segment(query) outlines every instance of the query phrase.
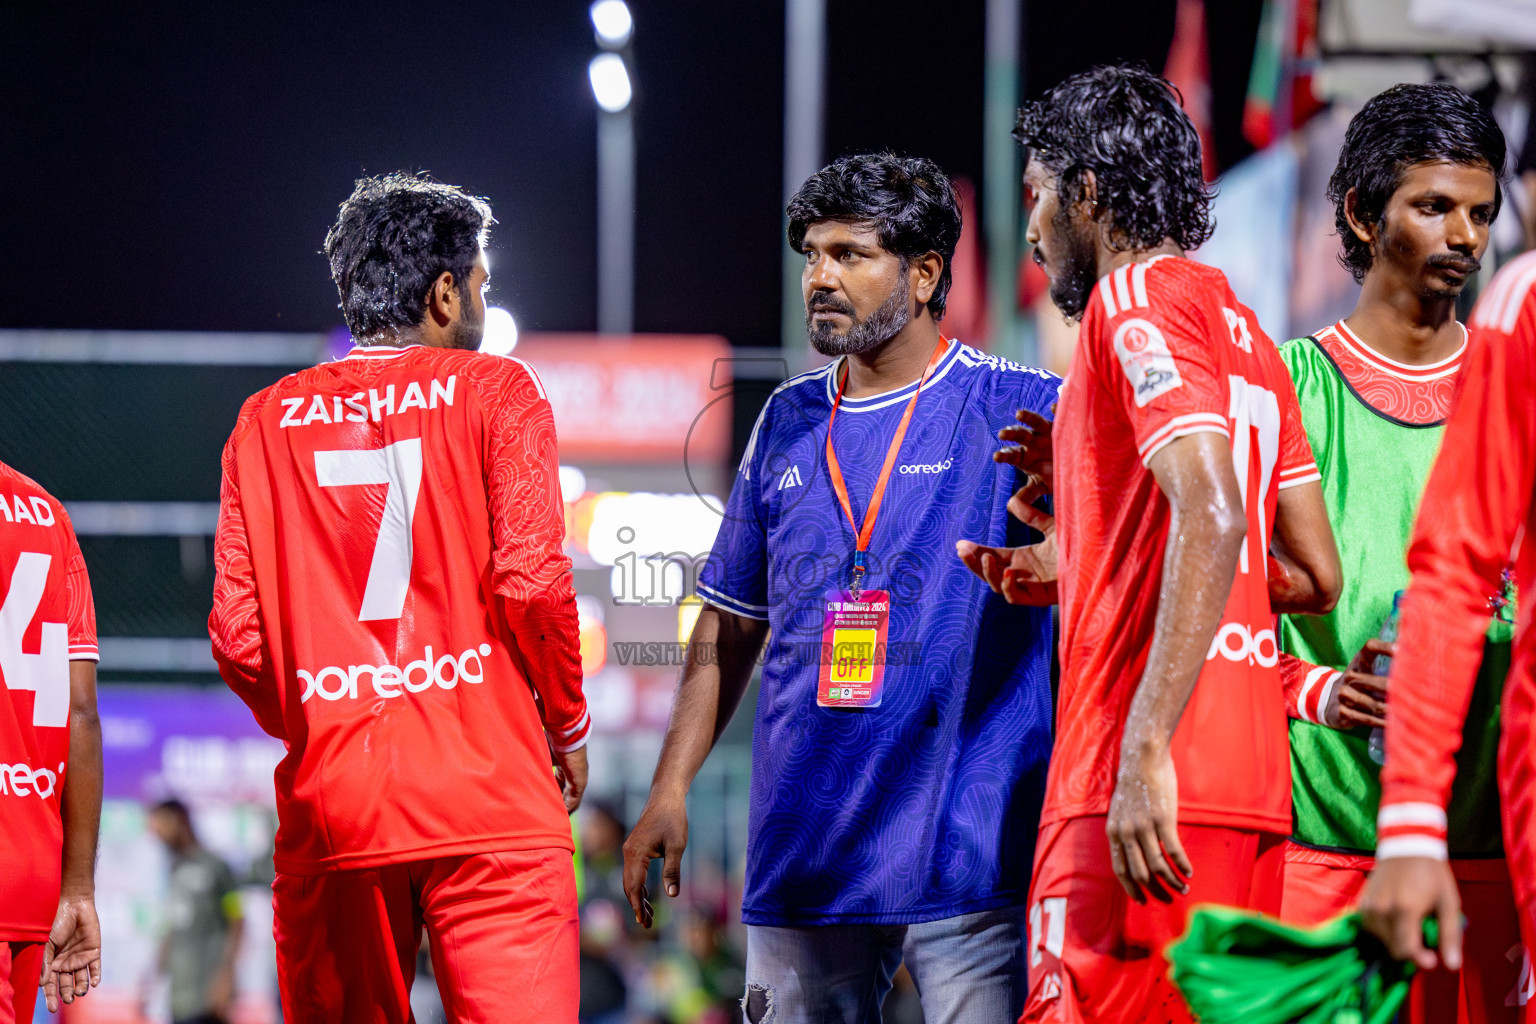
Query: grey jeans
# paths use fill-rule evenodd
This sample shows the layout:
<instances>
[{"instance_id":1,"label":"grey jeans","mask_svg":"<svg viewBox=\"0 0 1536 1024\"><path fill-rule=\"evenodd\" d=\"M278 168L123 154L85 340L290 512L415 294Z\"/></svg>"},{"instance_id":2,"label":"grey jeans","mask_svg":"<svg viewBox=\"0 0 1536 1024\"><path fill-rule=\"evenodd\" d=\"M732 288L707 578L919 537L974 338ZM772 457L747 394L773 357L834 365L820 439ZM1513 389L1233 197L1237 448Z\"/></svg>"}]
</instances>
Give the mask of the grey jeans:
<instances>
[{"instance_id":1,"label":"grey jeans","mask_svg":"<svg viewBox=\"0 0 1536 1024\"><path fill-rule=\"evenodd\" d=\"M891 988L893 975L904 960L918 991L927 1024L1012 1024L1022 1012L1026 993L1025 908L1013 907L904 926L828 926L797 928L748 926L745 1011L746 1024L880 1024L882 1003Z\"/></svg>"}]
</instances>

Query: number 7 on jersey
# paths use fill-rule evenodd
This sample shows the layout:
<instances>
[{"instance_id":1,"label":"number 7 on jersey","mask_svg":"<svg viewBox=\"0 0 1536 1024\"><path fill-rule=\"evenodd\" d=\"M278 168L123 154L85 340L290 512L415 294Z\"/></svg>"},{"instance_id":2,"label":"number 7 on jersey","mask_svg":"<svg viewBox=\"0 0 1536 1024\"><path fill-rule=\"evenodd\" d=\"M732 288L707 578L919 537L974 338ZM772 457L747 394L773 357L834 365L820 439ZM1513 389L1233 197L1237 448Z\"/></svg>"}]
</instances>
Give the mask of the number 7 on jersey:
<instances>
[{"instance_id":1,"label":"number 7 on jersey","mask_svg":"<svg viewBox=\"0 0 1536 1024\"><path fill-rule=\"evenodd\" d=\"M321 488L387 484L385 505L367 579L359 621L400 619L410 582L413 555L411 533L423 469L420 438L402 440L379 449L318 451L314 453L317 479Z\"/></svg>"}]
</instances>

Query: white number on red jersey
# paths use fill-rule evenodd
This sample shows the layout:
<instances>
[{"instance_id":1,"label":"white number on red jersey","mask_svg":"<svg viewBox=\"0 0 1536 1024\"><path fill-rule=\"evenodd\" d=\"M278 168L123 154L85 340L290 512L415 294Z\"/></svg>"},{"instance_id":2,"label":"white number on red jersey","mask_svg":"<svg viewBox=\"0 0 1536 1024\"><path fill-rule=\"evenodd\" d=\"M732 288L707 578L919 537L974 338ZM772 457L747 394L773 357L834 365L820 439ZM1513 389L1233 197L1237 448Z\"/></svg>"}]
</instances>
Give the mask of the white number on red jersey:
<instances>
[{"instance_id":1,"label":"white number on red jersey","mask_svg":"<svg viewBox=\"0 0 1536 1024\"><path fill-rule=\"evenodd\" d=\"M411 533L423 469L420 437L392 443L381 449L318 451L314 455L319 486L326 487L387 484L385 505L367 579L359 621L398 619L402 615L410 581L413 555Z\"/></svg>"},{"instance_id":2,"label":"white number on red jersey","mask_svg":"<svg viewBox=\"0 0 1536 1024\"><path fill-rule=\"evenodd\" d=\"M1030 966L1037 966L1042 962L1041 948L1059 960L1064 950L1066 902L1066 897L1050 897L1037 902L1031 907L1029 915L1030 947Z\"/></svg>"},{"instance_id":3,"label":"white number on red jersey","mask_svg":"<svg viewBox=\"0 0 1536 1024\"><path fill-rule=\"evenodd\" d=\"M10 586L0 606L0 671L9 690L34 691L33 725L40 727L65 727L68 723L70 696L68 627L65 623L42 622L39 654L23 653L23 639L41 603L52 555L22 551L11 576Z\"/></svg>"},{"instance_id":4,"label":"white number on red jersey","mask_svg":"<svg viewBox=\"0 0 1536 1024\"><path fill-rule=\"evenodd\" d=\"M1241 377L1229 374L1231 432L1234 469L1245 511L1252 496L1257 507L1257 536L1250 532L1241 549L1239 569L1244 573L1249 573L1249 547L1254 544L1261 553L1268 550L1268 531L1265 519L1265 501L1279 456L1281 420L1278 398L1272 391L1251 384ZM1250 496L1248 489L1250 464L1255 457L1258 461L1259 487L1256 495ZM1267 564L1262 558L1258 562L1267 569Z\"/></svg>"}]
</instances>

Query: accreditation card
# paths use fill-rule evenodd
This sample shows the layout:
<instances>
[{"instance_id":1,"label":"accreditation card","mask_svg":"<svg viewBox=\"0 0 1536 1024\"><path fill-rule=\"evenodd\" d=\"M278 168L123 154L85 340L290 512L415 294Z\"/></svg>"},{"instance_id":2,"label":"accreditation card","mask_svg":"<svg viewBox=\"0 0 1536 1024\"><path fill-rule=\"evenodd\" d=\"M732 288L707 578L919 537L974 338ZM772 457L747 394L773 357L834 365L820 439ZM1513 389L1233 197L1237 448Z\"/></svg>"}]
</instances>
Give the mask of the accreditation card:
<instances>
[{"instance_id":1,"label":"accreditation card","mask_svg":"<svg viewBox=\"0 0 1536 1024\"><path fill-rule=\"evenodd\" d=\"M817 699L819 706L837 708L867 708L880 706L885 667L890 603L889 591L864 589L856 595L844 589L829 594L826 600Z\"/></svg>"}]
</instances>

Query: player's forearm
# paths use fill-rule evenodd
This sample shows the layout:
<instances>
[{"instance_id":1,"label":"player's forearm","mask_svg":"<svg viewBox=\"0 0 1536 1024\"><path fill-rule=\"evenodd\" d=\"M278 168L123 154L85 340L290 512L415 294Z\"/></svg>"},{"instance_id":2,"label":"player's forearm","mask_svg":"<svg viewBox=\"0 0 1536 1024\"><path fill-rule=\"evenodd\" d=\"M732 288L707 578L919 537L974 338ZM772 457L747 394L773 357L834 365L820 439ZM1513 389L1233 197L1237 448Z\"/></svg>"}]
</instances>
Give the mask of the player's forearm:
<instances>
[{"instance_id":1,"label":"player's forearm","mask_svg":"<svg viewBox=\"0 0 1536 1024\"><path fill-rule=\"evenodd\" d=\"M1343 672L1330 666L1316 665L1281 651L1278 664L1285 703L1288 717L1308 722L1325 724L1326 711L1334 693L1343 677Z\"/></svg>"},{"instance_id":2,"label":"player's forearm","mask_svg":"<svg viewBox=\"0 0 1536 1024\"><path fill-rule=\"evenodd\" d=\"M1171 515L1152 644L1143 676L1132 701L1122 741L1122 760L1130 755L1153 756L1167 750L1198 677L1229 596L1247 526L1240 509L1217 501L1184 508L1170 497Z\"/></svg>"},{"instance_id":3,"label":"player's forearm","mask_svg":"<svg viewBox=\"0 0 1536 1024\"><path fill-rule=\"evenodd\" d=\"M513 602L504 602L504 613L517 642L519 652L530 684L538 695L545 728L557 750L568 751L584 745L590 728L590 718L582 688L579 625L573 601L568 607L534 610Z\"/></svg>"},{"instance_id":4,"label":"player's forearm","mask_svg":"<svg viewBox=\"0 0 1536 1024\"><path fill-rule=\"evenodd\" d=\"M1293 560L1287 552L1277 546L1271 549L1268 565L1268 587L1271 609L1275 614L1325 614L1336 605L1339 592L1337 588L1330 589L1321 584L1317 577Z\"/></svg>"},{"instance_id":5,"label":"player's forearm","mask_svg":"<svg viewBox=\"0 0 1536 1024\"><path fill-rule=\"evenodd\" d=\"M1322 614L1334 609L1342 589L1342 568L1320 484L1316 480L1294 485L1282 485L1277 503L1276 517L1268 562L1268 586L1272 611L1277 613Z\"/></svg>"},{"instance_id":6,"label":"player's forearm","mask_svg":"<svg viewBox=\"0 0 1536 1024\"><path fill-rule=\"evenodd\" d=\"M95 662L74 660L71 664L71 701L69 758L64 777L62 811L63 823L63 844L61 882L62 898L94 896L94 874L103 788L103 775L101 733L96 703Z\"/></svg>"},{"instance_id":7,"label":"player's forearm","mask_svg":"<svg viewBox=\"0 0 1536 1024\"><path fill-rule=\"evenodd\" d=\"M707 603L701 612L692 633L658 765L653 779L652 790L684 794L738 707L750 680L767 631L767 623L728 613Z\"/></svg>"}]
</instances>

